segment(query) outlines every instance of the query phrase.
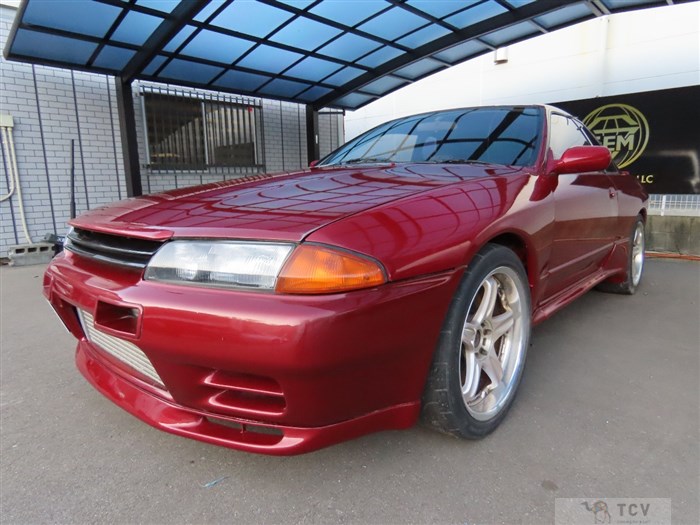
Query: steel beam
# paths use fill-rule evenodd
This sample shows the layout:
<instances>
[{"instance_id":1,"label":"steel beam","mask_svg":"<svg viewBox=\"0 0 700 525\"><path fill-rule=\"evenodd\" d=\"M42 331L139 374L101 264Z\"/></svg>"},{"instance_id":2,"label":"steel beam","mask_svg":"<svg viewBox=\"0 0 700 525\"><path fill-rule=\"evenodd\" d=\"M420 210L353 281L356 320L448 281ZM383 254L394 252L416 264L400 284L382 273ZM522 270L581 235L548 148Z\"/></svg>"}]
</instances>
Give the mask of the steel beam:
<instances>
[{"instance_id":1,"label":"steel beam","mask_svg":"<svg viewBox=\"0 0 700 525\"><path fill-rule=\"evenodd\" d=\"M320 160L319 132L319 115L317 110L311 105L306 105L306 131L307 153L307 158L309 163L315 160Z\"/></svg>"},{"instance_id":2,"label":"steel beam","mask_svg":"<svg viewBox=\"0 0 700 525\"><path fill-rule=\"evenodd\" d=\"M127 196L131 197L142 195L142 183L136 131L135 115L134 110L132 87L130 82L126 82L122 79L116 76L115 80L120 134L121 138Z\"/></svg>"}]
</instances>

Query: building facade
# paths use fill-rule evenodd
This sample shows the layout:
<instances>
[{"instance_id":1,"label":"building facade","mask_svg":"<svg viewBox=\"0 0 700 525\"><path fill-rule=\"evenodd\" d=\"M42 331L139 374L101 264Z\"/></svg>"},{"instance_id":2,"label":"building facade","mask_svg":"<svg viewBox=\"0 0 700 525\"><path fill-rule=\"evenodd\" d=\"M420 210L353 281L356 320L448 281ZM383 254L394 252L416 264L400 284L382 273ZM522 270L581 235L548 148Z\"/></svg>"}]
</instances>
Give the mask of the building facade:
<instances>
[{"instance_id":1,"label":"building facade","mask_svg":"<svg viewBox=\"0 0 700 525\"><path fill-rule=\"evenodd\" d=\"M0 257L6 257L11 246L41 241L47 233L65 233L71 210L71 172L74 180L75 209L78 213L127 197L114 77L6 61L0 57L0 122L2 129L2 175L0 183ZM135 81L133 88L138 144L144 194L259 173L297 170L307 166L305 107L297 104ZM344 142L343 112L328 110L319 114L319 144L322 157ZM4 46L17 10L0 2L0 49Z\"/></svg>"}]
</instances>

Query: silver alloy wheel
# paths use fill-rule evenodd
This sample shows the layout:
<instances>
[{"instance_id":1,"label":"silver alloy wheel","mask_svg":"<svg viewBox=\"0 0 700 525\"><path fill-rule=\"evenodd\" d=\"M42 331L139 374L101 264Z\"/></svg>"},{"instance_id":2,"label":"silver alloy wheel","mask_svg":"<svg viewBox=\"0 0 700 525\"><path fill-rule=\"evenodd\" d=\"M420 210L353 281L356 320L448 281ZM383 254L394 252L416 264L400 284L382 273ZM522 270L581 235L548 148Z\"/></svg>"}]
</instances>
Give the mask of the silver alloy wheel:
<instances>
[{"instance_id":1,"label":"silver alloy wheel","mask_svg":"<svg viewBox=\"0 0 700 525\"><path fill-rule=\"evenodd\" d=\"M517 384L524 362L525 347L530 319L530 311L523 311L525 285L517 273L509 267L501 266L490 272L482 282L471 302L462 330L460 361L460 371L461 391L467 411L477 420L485 421L495 417L507 403Z\"/></svg>"},{"instance_id":2,"label":"silver alloy wheel","mask_svg":"<svg viewBox=\"0 0 700 525\"><path fill-rule=\"evenodd\" d=\"M631 278L632 284L635 288L640 282L644 263L645 253L644 225L641 221L637 223L632 239L631 254Z\"/></svg>"}]
</instances>

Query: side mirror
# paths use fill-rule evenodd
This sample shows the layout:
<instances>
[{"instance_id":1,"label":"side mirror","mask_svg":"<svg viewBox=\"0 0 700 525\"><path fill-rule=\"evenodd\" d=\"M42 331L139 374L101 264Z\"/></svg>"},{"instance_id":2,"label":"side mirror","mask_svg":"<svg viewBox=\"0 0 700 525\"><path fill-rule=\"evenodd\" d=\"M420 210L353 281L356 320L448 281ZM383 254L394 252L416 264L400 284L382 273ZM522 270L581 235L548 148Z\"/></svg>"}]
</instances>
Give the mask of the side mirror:
<instances>
[{"instance_id":1,"label":"side mirror","mask_svg":"<svg viewBox=\"0 0 700 525\"><path fill-rule=\"evenodd\" d=\"M319 162L318 158L317 160L314 160L309 163L309 167L312 168L316 166Z\"/></svg>"},{"instance_id":2,"label":"side mirror","mask_svg":"<svg viewBox=\"0 0 700 525\"><path fill-rule=\"evenodd\" d=\"M611 155L609 149L603 146L576 146L566 150L560 159L554 165L553 172L557 174L584 173L588 172L603 171L611 164Z\"/></svg>"}]
</instances>

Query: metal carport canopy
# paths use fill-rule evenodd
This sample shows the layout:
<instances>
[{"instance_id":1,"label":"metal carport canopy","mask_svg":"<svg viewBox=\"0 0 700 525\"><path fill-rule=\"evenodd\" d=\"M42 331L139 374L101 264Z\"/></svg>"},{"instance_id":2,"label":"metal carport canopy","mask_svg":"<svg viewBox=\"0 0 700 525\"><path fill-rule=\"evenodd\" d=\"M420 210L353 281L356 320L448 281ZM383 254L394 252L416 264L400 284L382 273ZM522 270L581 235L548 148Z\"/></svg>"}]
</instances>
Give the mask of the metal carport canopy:
<instances>
[{"instance_id":1,"label":"metal carport canopy","mask_svg":"<svg viewBox=\"0 0 700 525\"><path fill-rule=\"evenodd\" d=\"M598 16L638 8L672 4L673 0L597 0L575 1L530 0L55 0L23 0L3 53L9 59L119 76L122 86L138 79L303 103L318 109L326 106L354 110L415 80L500 47Z\"/></svg>"}]
</instances>

